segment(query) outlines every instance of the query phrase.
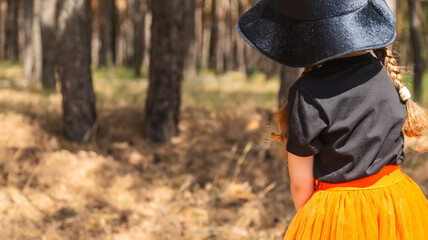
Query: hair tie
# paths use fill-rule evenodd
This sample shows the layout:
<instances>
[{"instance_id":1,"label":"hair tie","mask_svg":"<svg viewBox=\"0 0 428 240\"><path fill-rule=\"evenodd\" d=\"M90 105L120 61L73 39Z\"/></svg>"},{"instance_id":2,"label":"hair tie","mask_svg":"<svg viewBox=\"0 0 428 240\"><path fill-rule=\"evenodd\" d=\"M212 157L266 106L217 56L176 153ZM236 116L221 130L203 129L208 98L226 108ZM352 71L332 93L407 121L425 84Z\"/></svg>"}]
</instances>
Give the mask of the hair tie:
<instances>
[{"instance_id":1,"label":"hair tie","mask_svg":"<svg viewBox=\"0 0 428 240\"><path fill-rule=\"evenodd\" d=\"M411 94L407 87L403 86L399 91L400 96L402 100L402 101L406 101L411 98Z\"/></svg>"}]
</instances>

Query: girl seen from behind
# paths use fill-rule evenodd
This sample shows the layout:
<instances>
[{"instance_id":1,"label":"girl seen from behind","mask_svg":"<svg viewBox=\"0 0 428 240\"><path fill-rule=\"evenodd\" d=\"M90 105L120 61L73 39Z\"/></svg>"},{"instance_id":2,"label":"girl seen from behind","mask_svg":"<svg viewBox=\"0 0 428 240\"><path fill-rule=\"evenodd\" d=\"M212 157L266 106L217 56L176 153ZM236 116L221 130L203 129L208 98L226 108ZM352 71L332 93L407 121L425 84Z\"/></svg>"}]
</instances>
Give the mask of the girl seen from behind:
<instances>
[{"instance_id":1,"label":"girl seen from behind","mask_svg":"<svg viewBox=\"0 0 428 240\"><path fill-rule=\"evenodd\" d=\"M400 166L405 159L403 149L405 136L420 137L428 127L428 118L424 110L414 103L408 90L404 85L400 70L392 53L387 47L392 44L396 36L394 15L383 0L261 0L239 19L237 26L239 34L256 50L279 63L292 67L304 67L304 72L290 89L288 101L277 113L280 130L280 134L272 134L275 141L286 142L291 191L297 211L285 234L284 239L428 239L428 202L417 184L408 176L402 172Z\"/></svg>"}]
</instances>

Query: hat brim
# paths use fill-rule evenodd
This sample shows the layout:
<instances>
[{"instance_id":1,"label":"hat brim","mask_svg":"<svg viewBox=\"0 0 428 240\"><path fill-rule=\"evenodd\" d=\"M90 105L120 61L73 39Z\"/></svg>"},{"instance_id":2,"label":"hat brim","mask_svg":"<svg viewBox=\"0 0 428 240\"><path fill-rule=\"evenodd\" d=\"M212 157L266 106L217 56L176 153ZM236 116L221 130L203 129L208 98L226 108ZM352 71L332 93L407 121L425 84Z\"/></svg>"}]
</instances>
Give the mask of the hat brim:
<instances>
[{"instance_id":1,"label":"hat brim","mask_svg":"<svg viewBox=\"0 0 428 240\"><path fill-rule=\"evenodd\" d=\"M395 24L395 18L391 11L383 0L369 0L367 5L353 12L340 16L313 21L306 21L287 18L279 14L269 7L268 0L261 0L248 11L241 16L237 24L237 28L240 35L254 48L264 55L282 64L292 67L300 67L313 66L349 53L358 51L382 48L392 44L396 37Z\"/></svg>"}]
</instances>

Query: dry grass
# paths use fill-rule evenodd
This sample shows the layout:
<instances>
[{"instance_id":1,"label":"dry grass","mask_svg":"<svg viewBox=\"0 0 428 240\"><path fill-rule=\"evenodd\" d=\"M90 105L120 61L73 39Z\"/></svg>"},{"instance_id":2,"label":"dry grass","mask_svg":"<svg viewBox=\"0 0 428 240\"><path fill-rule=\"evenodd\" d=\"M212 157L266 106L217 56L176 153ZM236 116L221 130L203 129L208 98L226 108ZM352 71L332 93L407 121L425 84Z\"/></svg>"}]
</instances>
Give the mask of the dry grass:
<instances>
[{"instance_id":1,"label":"dry grass","mask_svg":"<svg viewBox=\"0 0 428 240\"><path fill-rule=\"evenodd\" d=\"M154 145L144 140L140 135L143 106L147 81L143 79L138 80L114 79L109 81L101 78L95 78L95 87L97 94L98 119L100 126L96 141L88 145L80 145L66 141L61 135L61 98L59 94L46 95L35 88L31 91L11 86L0 88L0 239L233 239L281 239L286 227L295 213L288 187L287 169L278 157L279 147L269 141L275 98L272 94L277 86L274 81L266 84L259 78L246 83L240 75L232 74L217 78L207 73L185 82L183 108L179 127L181 134L166 145ZM424 192L428 194L427 153L417 153L414 148L427 142L426 138L411 142L406 151L407 155L406 170L421 186Z\"/></svg>"}]
</instances>

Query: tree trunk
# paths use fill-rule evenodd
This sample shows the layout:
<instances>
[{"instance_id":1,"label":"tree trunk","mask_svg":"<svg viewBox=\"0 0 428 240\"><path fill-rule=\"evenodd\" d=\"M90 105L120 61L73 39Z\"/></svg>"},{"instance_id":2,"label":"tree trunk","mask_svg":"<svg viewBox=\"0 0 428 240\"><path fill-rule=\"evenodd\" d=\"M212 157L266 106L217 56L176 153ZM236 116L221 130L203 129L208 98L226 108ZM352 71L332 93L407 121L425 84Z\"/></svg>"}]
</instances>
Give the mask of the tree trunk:
<instances>
[{"instance_id":1,"label":"tree trunk","mask_svg":"<svg viewBox=\"0 0 428 240\"><path fill-rule=\"evenodd\" d=\"M219 10L218 5L218 0L211 0L211 32L210 39L208 63L209 68L210 68L217 72L220 67L221 63L217 62L219 61L218 54L218 49L219 41L218 43L219 36L219 32L218 13L217 13Z\"/></svg>"},{"instance_id":2,"label":"tree trunk","mask_svg":"<svg viewBox=\"0 0 428 240\"><path fill-rule=\"evenodd\" d=\"M428 69L428 2L426 1L423 2L421 2L422 6L422 16L425 16L421 18L423 18L422 27L422 32L425 45L425 69Z\"/></svg>"},{"instance_id":3,"label":"tree trunk","mask_svg":"<svg viewBox=\"0 0 428 240\"><path fill-rule=\"evenodd\" d=\"M32 0L24 0L24 56L23 60L24 70L25 76L27 80L31 81L34 75L35 59L33 47L33 30L34 8L34 1Z\"/></svg>"},{"instance_id":4,"label":"tree trunk","mask_svg":"<svg viewBox=\"0 0 428 240\"><path fill-rule=\"evenodd\" d=\"M196 0L192 0L187 3L189 4L188 9L193 9L192 11L188 11L188 16L186 16L184 24L185 31L184 35L186 39L183 40L188 44L188 46L187 51L185 55L185 59L184 68L186 75L187 76L195 76L196 74L196 56L197 58L196 51L196 24L195 20L196 16Z\"/></svg>"},{"instance_id":5,"label":"tree trunk","mask_svg":"<svg viewBox=\"0 0 428 240\"><path fill-rule=\"evenodd\" d=\"M262 56L259 63L261 65L260 68L261 72L263 72L266 76L266 80L269 80L281 73L282 64L276 62L265 56Z\"/></svg>"},{"instance_id":6,"label":"tree trunk","mask_svg":"<svg viewBox=\"0 0 428 240\"><path fill-rule=\"evenodd\" d=\"M235 31L232 21L232 5L231 0L222 0L222 16L224 23L224 27L223 32L224 30L223 47L223 58L224 66L222 70L223 71L227 72L228 71L232 71L234 67L234 57L235 55L233 51L233 39L232 41L233 36L232 36Z\"/></svg>"},{"instance_id":7,"label":"tree trunk","mask_svg":"<svg viewBox=\"0 0 428 240\"><path fill-rule=\"evenodd\" d=\"M55 90L56 86L55 67L56 58L55 33L56 21L55 16L56 12L57 0L36 0L40 7L40 16L39 14L40 23L42 58L42 67L41 72L42 76L42 83L43 89L51 91ZM64 57L64 55L60 55L58 56Z\"/></svg>"},{"instance_id":8,"label":"tree trunk","mask_svg":"<svg viewBox=\"0 0 428 240\"><path fill-rule=\"evenodd\" d=\"M288 98L289 90L292 85L299 77L301 73L301 69L299 68L293 68L285 66L282 66L280 76L280 87L278 95L278 108L280 108L287 102Z\"/></svg>"},{"instance_id":9,"label":"tree trunk","mask_svg":"<svg viewBox=\"0 0 428 240\"><path fill-rule=\"evenodd\" d=\"M200 65L202 69L207 69L209 65L210 50L211 28L211 9L212 5L211 0L202 0L202 32L201 42L200 53L201 54L200 58Z\"/></svg>"},{"instance_id":10,"label":"tree trunk","mask_svg":"<svg viewBox=\"0 0 428 240\"><path fill-rule=\"evenodd\" d=\"M195 75L197 72L197 70L201 68L203 52L203 48L204 26L204 4L205 0L196 0L195 13L194 23L195 27L195 37L193 50L194 54L194 65Z\"/></svg>"},{"instance_id":11,"label":"tree trunk","mask_svg":"<svg viewBox=\"0 0 428 240\"><path fill-rule=\"evenodd\" d=\"M144 41L145 43L144 48L145 50L143 54L143 66L145 69L149 69L150 60L150 53L151 45L150 47L151 41L151 26L152 18L151 9L150 0L143 0L145 12L144 25Z\"/></svg>"},{"instance_id":12,"label":"tree trunk","mask_svg":"<svg viewBox=\"0 0 428 240\"><path fill-rule=\"evenodd\" d=\"M113 19L115 6L115 0L104 0L99 3L101 16L100 27L100 37L101 41L99 53L99 62L98 60L100 66L106 66L107 68L109 78L112 78L113 73L112 72L112 67L114 60L114 34L113 29L114 23Z\"/></svg>"},{"instance_id":13,"label":"tree trunk","mask_svg":"<svg viewBox=\"0 0 428 240\"><path fill-rule=\"evenodd\" d=\"M5 0L0 0L0 60L4 60L6 56L5 51L5 42L6 40L5 35L6 17L6 11L7 7L6 2Z\"/></svg>"},{"instance_id":14,"label":"tree trunk","mask_svg":"<svg viewBox=\"0 0 428 240\"><path fill-rule=\"evenodd\" d=\"M57 50L58 56L63 56L58 58L58 72L61 83L61 90L63 98L63 115L65 135L70 141L86 142L92 139L95 133L96 120L95 101L90 67L91 63L90 16L90 0L63 0L59 2L58 13Z\"/></svg>"},{"instance_id":15,"label":"tree trunk","mask_svg":"<svg viewBox=\"0 0 428 240\"><path fill-rule=\"evenodd\" d=\"M421 24L420 19L418 13L418 9L416 0L408 0L409 8L409 17L410 33L411 41L413 52L414 74L414 86L413 90L414 94L414 98L417 102L421 100L422 86L422 77L424 70L424 65L421 54L422 49L420 41L421 37L421 28L420 30Z\"/></svg>"},{"instance_id":16,"label":"tree trunk","mask_svg":"<svg viewBox=\"0 0 428 240\"><path fill-rule=\"evenodd\" d=\"M116 34L115 49L116 54L115 61L116 65L120 65L121 66L130 64L130 55L129 57L130 48L133 48L132 24L130 19L129 12L129 5L131 0L116 0L116 9L115 28L116 26L115 33Z\"/></svg>"},{"instance_id":17,"label":"tree trunk","mask_svg":"<svg viewBox=\"0 0 428 240\"><path fill-rule=\"evenodd\" d=\"M27 76L30 81L34 83L42 81L42 74L43 70L42 57L43 53L42 48L42 40L40 26L40 17L42 9L41 8L41 0L34 0L33 13L33 17L31 29L31 53L28 55L32 55L33 61L34 61L31 68L31 72L26 72L26 74L32 74ZM55 42L52 43L55 44Z\"/></svg>"},{"instance_id":18,"label":"tree trunk","mask_svg":"<svg viewBox=\"0 0 428 240\"><path fill-rule=\"evenodd\" d=\"M243 47L239 45L241 44L240 40L241 38L239 35L237 30L236 29L236 24L239 18L240 14L240 6L239 1L231 1L231 16L232 20L231 25L231 29L232 39L231 39L233 46L233 55L234 63L233 62L234 67L233 70L237 70L243 74L246 74L245 67L243 51Z\"/></svg>"},{"instance_id":19,"label":"tree trunk","mask_svg":"<svg viewBox=\"0 0 428 240\"><path fill-rule=\"evenodd\" d=\"M150 63L150 76L148 94L146 104L143 134L152 141L157 142L168 142L172 136L178 134L179 113L181 98L181 85L183 77L184 60L190 44L186 40L184 23L188 22L186 18L190 16L191 8L194 4L189 2L195 0L176 0L172 1L164 0L151 1L152 9L152 27Z\"/></svg>"},{"instance_id":20,"label":"tree trunk","mask_svg":"<svg viewBox=\"0 0 428 240\"><path fill-rule=\"evenodd\" d=\"M425 18L423 22L422 28L424 31L423 30L425 44L425 48L426 52L425 57L426 55L425 62L425 69L428 69L428 2L425 1L420 3L423 4L422 16L425 16Z\"/></svg>"},{"instance_id":21,"label":"tree trunk","mask_svg":"<svg viewBox=\"0 0 428 240\"><path fill-rule=\"evenodd\" d=\"M132 65L134 69L135 73L137 77L141 76L141 69L143 60L144 50L145 52L144 44L145 46L144 37L145 11L143 11L142 6L142 0L133 0L133 4L130 9L130 13L132 20L133 24L134 38L133 45L134 43L133 50L133 54Z\"/></svg>"},{"instance_id":22,"label":"tree trunk","mask_svg":"<svg viewBox=\"0 0 428 240\"><path fill-rule=\"evenodd\" d=\"M101 24L102 20L101 16L101 4L99 0L90 0L91 2L91 15L92 19L91 24L92 33L91 38L91 66L95 68L99 68L100 64L100 58L99 53L100 55L101 41Z\"/></svg>"},{"instance_id":23,"label":"tree trunk","mask_svg":"<svg viewBox=\"0 0 428 240\"><path fill-rule=\"evenodd\" d=\"M6 27L5 25L6 39L5 46L6 58L12 61L13 62L17 62L19 58L19 52L18 29L18 11L19 1L21 0L7 0Z\"/></svg>"},{"instance_id":24,"label":"tree trunk","mask_svg":"<svg viewBox=\"0 0 428 240\"><path fill-rule=\"evenodd\" d=\"M394 14L395 15L398 17L397 14L396 9L397 11L397 0L386 0L386 2L388 6ZM399 40L398 39L402 36L397 36L397 37L396 41L393 41L395 42L388 47L392 50L395 49L397 45L399 42Z\"/></svg>"},{"instance_id":25,"label":"tree trunk","mask_svg":"<svg viewBox=\"0 0 428 240\"><path fill-rule=\"evenodd\" d=\"M260 59L261 55L257 52L252 49L253 48L242 39L244 38L239 37L238 40L238 56L240 64L241 71L245 72L248 76L249 75L255 70L260 67ZM243 0L239 1L239 16L241 16L244 12L248 11L251 6L250 0Z\"/></svg>"}]
</instances>

